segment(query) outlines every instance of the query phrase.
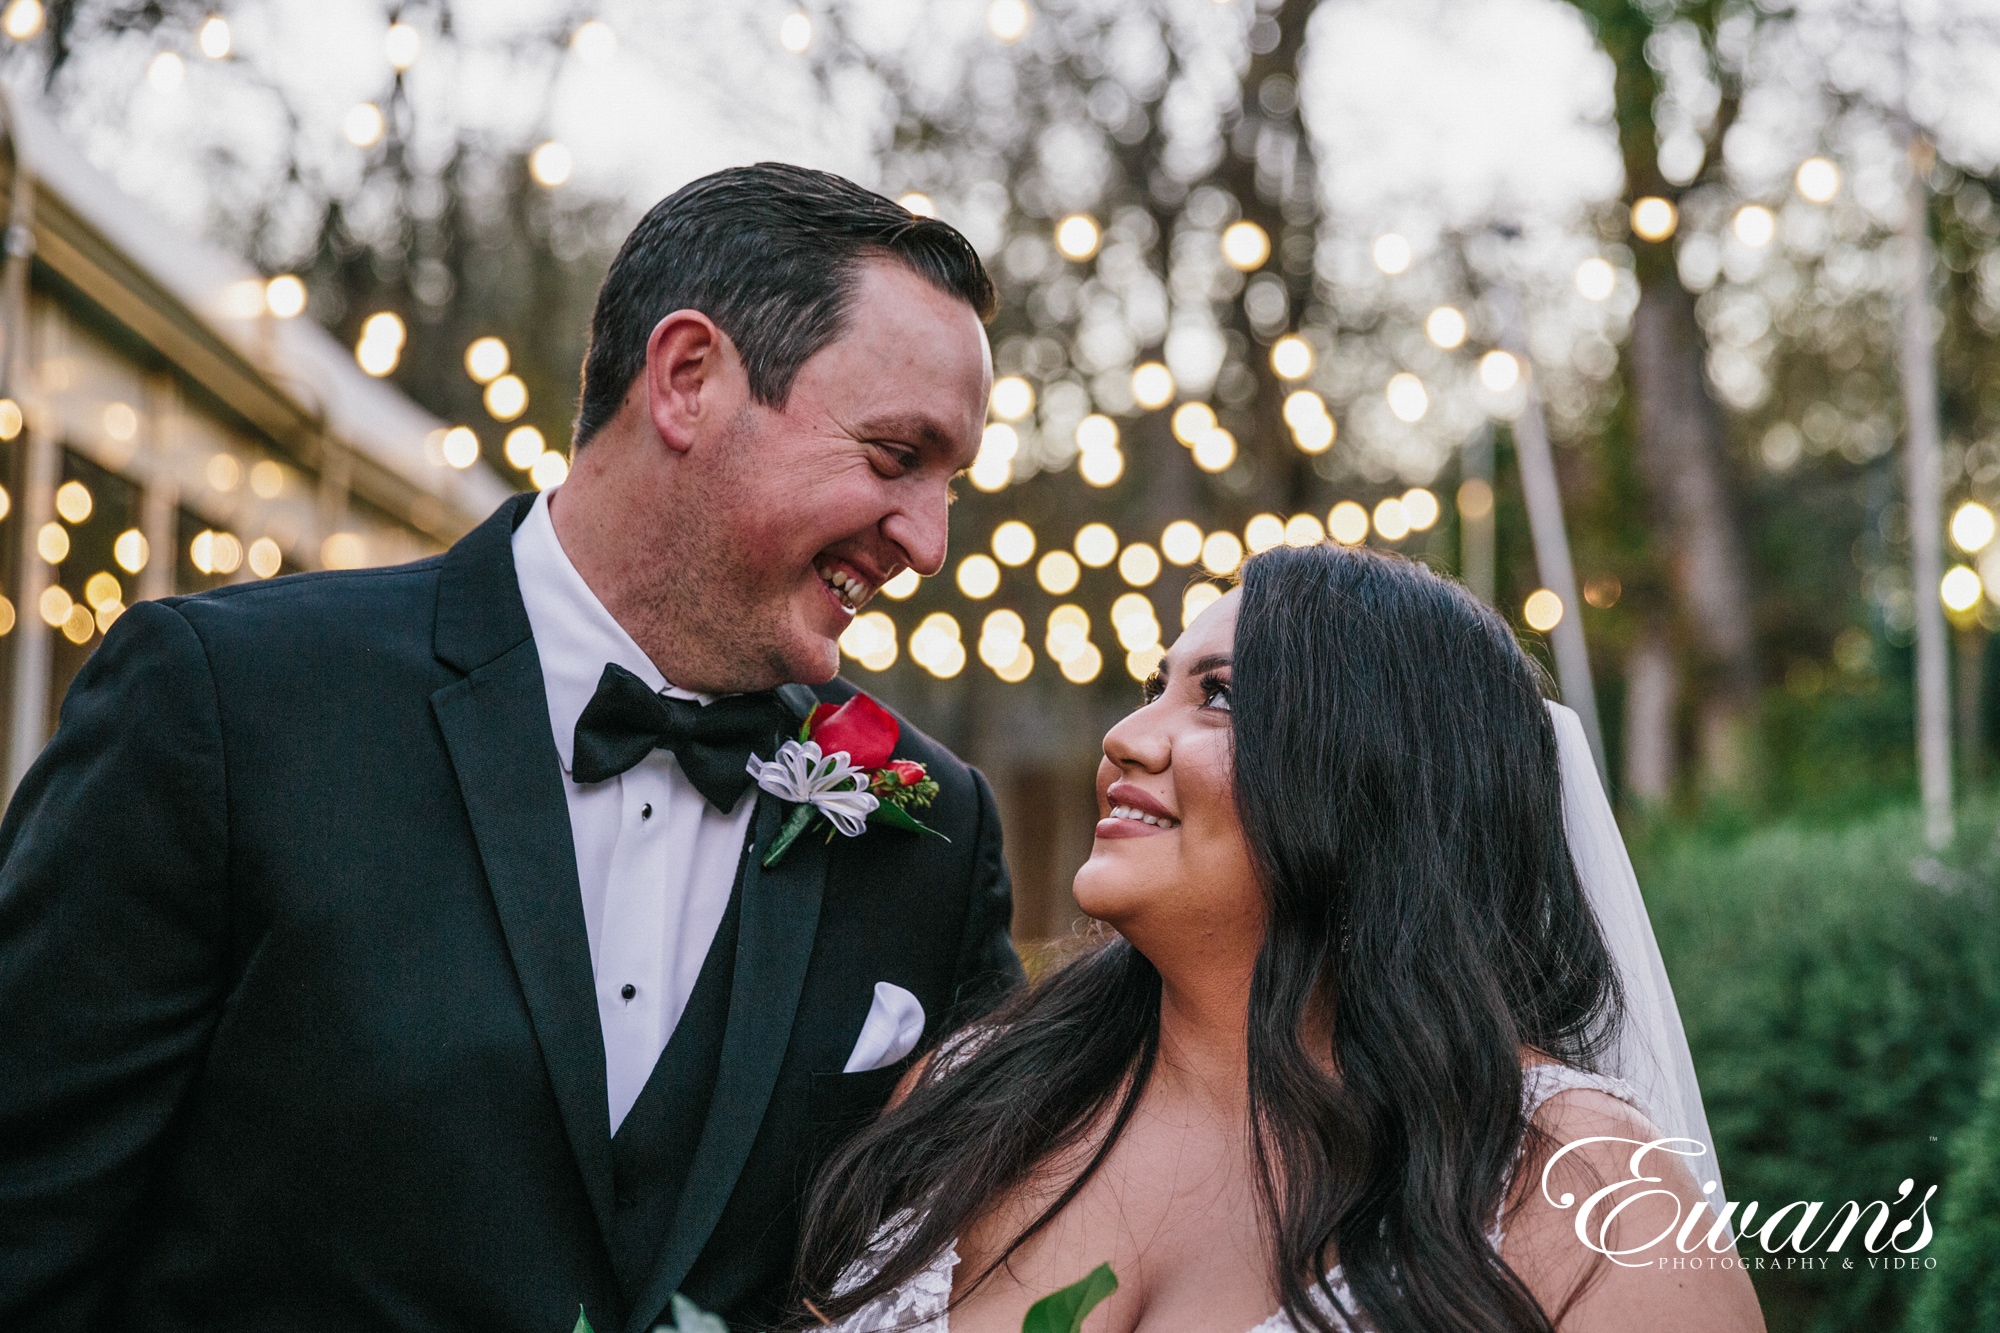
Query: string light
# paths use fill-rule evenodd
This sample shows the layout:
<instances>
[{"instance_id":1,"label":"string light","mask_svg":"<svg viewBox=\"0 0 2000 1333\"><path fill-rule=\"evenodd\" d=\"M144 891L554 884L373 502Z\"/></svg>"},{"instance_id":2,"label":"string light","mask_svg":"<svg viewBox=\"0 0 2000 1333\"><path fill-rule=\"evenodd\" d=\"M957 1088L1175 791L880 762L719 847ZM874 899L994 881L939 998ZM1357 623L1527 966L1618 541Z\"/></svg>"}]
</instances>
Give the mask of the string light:
<instances>
[{"instance_id":1,"label":"string light","mask_svg":"<svg viewBox=\"0 0 2000 1333\"><path fill-rule=\"evenodd\" d=\"M1407 423L1414 423L1422 419L1428 409L1428 395L1421 380L1413 373L1401 372L1391 378L1385 390L1385 397L1391 411L1398 419Z\"/></svg>"},{"instance_id":2,"label":"string light","mask_svg":"<svg viewBox=\"0 0 2000 1333\"><path fill-rule=\"evenodd\" d=\"M560 451L547 450L535 460L529 471L531 481L538 490L545 491L559 486L566 480L569 470L568 460Z\"/></svg>"},{"instance_id":3,"label":"string light","mask_svg":"<svg viewBox=\"0 0 2000 1333\"><path fill-rule=\"evenodd\" d=\"M925 618L911 635L908 645L910 656L935 677L945 679L956 677L967 661L958 621L947 613L935 612Z\"/></svg>"},{"instance_id":4,"label":"string light","mask_svg":"<svg viewBox=\"0 0 2000 1333\"><path fill-rule=\"evenodd\" d=\"M1326 530L1318 518L1308 513L1299 513L1292 516L1285 524L1284 539L1287 545L1295 547L1306 547L1320 544L1327 538Z\"/></svg>"},{"instance_id":5,"label":"string light","mask_svg":"<svg viewBox=\"0 0 2000 1333\"><path fill-rule=\"evenodd\" d=\"M1034 556L1037 545L1035 534L1027 524L1017 520L1007 520L996 528L990 541L994 555L1002 564L1012 567L1023 565Z\"/></svg>"},{"instance_id":6,"label":"string light","mask_svg":"<svg viewBox=\"0 0 2000 1333\"><path fill-rule=\"evenodd\" d=\"M69 524L78 525L86 521L93 511L94 503L88 488L78 481L72 480L62 484L55 493L54 503L57 513Z\"/></svg>"},{"instance_id":7,"label":"string light","mask_svg":"<svg viewBox=\"0 0 2000 1333\"><path fill-rule=\"evenodd\" d=\"M1975 501L1968 501L1957 509L1950 520L1949 529L1954 544L1968 554L1976 554L1992 542L1996 534L1996 520L1992 510Z\"/></svg>"},{"instance_id":8,"label":"string light","mask_svg":"<svg viewBox=\"0 0 2000 1333\"><path fill-rule=\"evenodd\" d=\"M1204 541L1201 555L1203 567L1212 577L1224 577L1234 573L1241 563L1244 556L1243 544L1234 534L1225 530L1219 530L1208 534Z\"/></svg>"},{"instance_id":9,"label":"string light","mask_svg":"<svg viewBox=\"0 0 2000 1333\"><path fill-rule=\"evenodd\" d=\"M1118 558L1118 570L1124 581L1135 587L1148 587L1158 578L1162 567L1159 553L1149 544L1138 542L1127 546Z\"/></svg>"},{"instance_id":10,"label":"string light","mask_svg":"<svg viewBox=\"0 0 2000 1333\"><path fill-rule=\"evenodd\" d=\"M1823 205L1830 202L1838 195L1841 184L1841 173L1834 163L1823 157L1811 157L1801 163L1795 175L1795 185L1800 195L1810 202Z\"/></svg>"},{"instance_id":11,"label":"string light","mask_svg":"<svg viewBox=\"0 0 2000 1333\"><path fill-rule=\"evenodd\" d=\"M37 0L13 0L0 15L0 28L14 41L25 42L37 36L42 30L45 20L44 8Z\"/></svg>"},{"instance_id":12,"label":"string light","mask_svg":"<svg viewBox=\"0 0 2000 1333\"><path fill-rule=\"evenodd\" d=\"M1190 586L1183 595L1181 624L1183 629L1188 628L1205 609L1221 598L1223 591L1215 583L1201 582Z\"/></svg>"},{"instance_id":13,"label":"string light","mask_svg":"<svg viewBox=\"0 0 2000 1333\"><path fill-rule=\"evenodd\" d=\"M1261 226L1247 219L1237 221L1224 230L1220 239L1221 251L1226 262L1239 271L1250 272L1260 268L1268 259L1271 249L1269 236Z\"/></svg>"},{"instance_id":14,"label":"string light","mask_svg":"<svg viewBox=\"0 0 2000 1333\"><path fill-rule=\"evenodd\" d=\"M555 188L565 184L572 174L573 160L570 150L560 142L549 139L534 149L529 160L530 173L539 184L547 188Z\"/></svg>"},{"instance_id":15,"label":"string light","mask_svg":"<svg viewBox=\"0 0 2000 1333\"><path fill-rule=\"evenodd\" d=\"M1337 431L1323 400L1315 391L1301 389L1288 394L1282 410L1284 418L1292 432L1295 445L1304 453L1313 454L1324 452L1334 441Z\"/></svg>"},{"instance_id":16,"label":"string light","mask_svg":"<svg viewBox=\"0 0 2000 1333\"><path fill-rule=\"evenodd\" d=\"M385 121L380 109L373 102L362 102L350 109L343 120L343 133L350 144L360 148L370 147L380 141L385 131Z\"/></svg>"},{"instance_id":17,"label":"string light","mask_svg":"<svg viewBox=\"0 0 2000 1333\"><path fill-rule=\"evenodd\" d=\"M518 470L528 471L547 450L545 438L538 428L531 425L522 425L511 430L504 439L503 452L508 462Z\"/></svg>"},{"instance_id":18,"label":"string light","mask_svg":"<svg viewBox=\"0 0 2000 1333\"><path fill-rule=\"evenodd\" d=\"M482 336L469 344L465 353L464 362L467 373L475 382L484 385L504 374L509 369L510 355L504 342L495 336Z\"/></svg>"},{"instance_id":19,"label":"string light","mask_svg":"<svg viewBox=\"0 0 2000 1333\"><path fill-rule=\"evenodd\" d=\"M278 498L284 487L285 477L283 468L274 461L266 459L255 463L249 472L251 489L259 497L266 500ZM476 451L477 443L475 439L474 446Z\"/></svg>"},{"instance_id":20,"label":"string light","mask_svg":"<svg viewBox=\"0 0 2000 1333\"><path fill-rule=\"evenodd\" d=\"M1151 600L1139 593L1125 593L1115 600L1111 609L1110 618L1120 645L1128 651L1159 648L1160 628Z\"/></svg>"},{"instance_id":21,"label":"string light","mask_svg":"<svg viewBox=\"0 0 2000 1333\"><path fill-rule=\"evenodd\" d=\"M1052 595L1064 595L1074 590L1080 580L1081 567L1075 557L1066 551L1054 550L1044 554L1036 565L1037 580L1042 589Z\"/></svg>"},{"instance_id":22,"label":"string light","mask_svg":"<svg viewBox=\"0 0 2000 1333\"><path fill-rule=\"evenodd\" d=\"M91 575L84 587L85 600L93 609L122 601L122 588L118 579L107 571L100 571Z\"/></svg>"},{"instance_id":23,"label":"string light","mask_svg":"<svg viewBox=\"0 0 2000 1333\"><path fill-rule=\"evenodd\" d=\"M905 567L884 584L881 590L884 596L897 600L904 600L910 597L920 585L921 578L914 569Z\"/></svg>"},{"instance_id":24,"label":"string light","mask_svg":"<svg viewBox=\"0 0 2000 1333\"><path fill-rule=\"evenodd\" d=\"M38 609L44 621L52 627L59 628L64 625L75 605L69 593L59 585L52 585L41 593Z\"/></svg>"},{"instance_id":25,"label":"string light","mask_svg":"<svg viewBox=\"0 0 2000 1333\"><path fill-rule=\"evenodd\" d=\"M528 393L524 383L517 375L507 374L499 377L486 386L483 396L484 405L491 416L502 422L515 420L525 412L529 401Z\"/></svg>"},{"instance_id":26,"label":"string light","mask_svg":"<svg viewBox=\"0 0 2000 1333\"><path fill-rule=\"evenodd\" d=\"M18 404L12 398L0 398L0 441L10 441L18 437L25 424L24 416Z\"/></svg>"},{"instance_id":27,"label":"string light","mask_svg":"<svg viewBox=\"0 0 2000 1333\"><path fill-rule=\"evenodd\" d=\"M1034 409L1035 393L1033 386L1023 377L1010 375L996 380L990 394L989 403L992 414L1004 422L1016 422L1026 417Z\"/></svg>"},{"instance_id":28,"label":"string light","mask_svg":"<svg viewBox=\"0 0 2000 1333\"><path fill-rule=\"evenodd\" d=\"M1028 30L1032 21L1032 11L1024 0L993 0L987 11L987 26L992 35L1005 44L1011 44L1019 40Z\"/></svg>"},{"instance_id":29,"label":"string light","mask_svg":"<svg viewBox=\"0 0 2000 1333\"><path fill-rule=\"evenodd\" d=\"M1344 545L1357 545L1366 539L1369 527L1369 512L1358 503L1349 500L1337 503L1329 512L1326 525L1329 535L1336 541Z\"/></svg>"},{"instance_id":30,"label":"string light","mask_svg":"<svg viewBox=\"0 0 2000 1333\"><path fill-rule=\"evenodd\" d=\"M357 362L364 372L378 378L388 375L395 369L407 336L403 321L392 312L382 311L369 316L363 323L355 354Z\"/></svg>"},{"instance_id":31,"label":"string light","mask_svg":"<svg viewBox=\"0 0 2000 1333\"><path fill-rule=\"evenodd\" d=\"M1097 251L1101 237L1100 229L1095 219L1086 214L1077 213L1064 218L1055 231L1055 243L1058 250L1065 258L1075 262L1088 261Z\"/></svg>"},{"instance_id":32,"label":"string light","mask_svg":"<svg viewBox=\"0 0 2000 1333\"><path fill-rule=\"evenodd\" d=\"M283 553L277 542L266 535L252 542L246 556L246 562L254 575L260 579L267 579L276 575L282 569Z\"/></svg>"},{"instance_id":33,"label":"string light","mask_svg":"<svg viewBox=\"0 0 2000 1333\"><path fill-rule=\"evenodd\" d=\"M1407 491L1401 498L1401 504L1409 529L1418 532L1427 531L1434 526L1440 515L1440 505L1435 495L1427 489L1419 487Z\"/></svg>"},{"instance_id":34,"label":"string light","mask_svg":"<svg viewBox=\"0 0 2000 1333\"><path fill-rule=\"evenodd\" d=\"M1274 514L1262 513L1253 517L1245 526L1244 544L1252 554L1260 553L1285 543L1285 522Z\"/></svg>"},{"instance_id":35,"label":"string light","mask_svg":"<svg viewBox=\"0 0 2000 1333\"><path fill-rule=\"evenodd\" d=\"M1193 457L1198 467L1207 472L1218 473L1228 468L1235 460L1237 453L1237 443L1232 433L1220 427L1216 427L1204 433L1193 447Z\"/></svg>"},{"instance_id":36,"label":"string light","mask_svg":"<svg viewBox=\"0 0 2000 1333\"><path fill-rule=\"evenodd\" d=\"M441 443L442 454L448 465L459 470L470 468L480 457L480 443L476 434L469 428L461 425L452 428L446 432Z\"/></svg>"},{"instance_id":37,"label":"string light","mask_svg":"<svg viewBox=\"0 0 2000 1333\"><path fill-rule=\"evenodd\" d=\"M987 426L983 432L980 448L969 471L970 479L976 488L989 493L1005 488L1011 478L1013 461L1019 450L1019 436L1013 427L1000 421Z\"/></svg>"},{"instance_id":38,"label":"string light","mask_svg":"<svg viewBox=\"0 0 2000 1333\"><path fill-rule=\"evenodd\" d=\"M241 480L242 470L239 462L234 456L225 452L220 452L211 456L205 470L207 480L210 487L220 493L226 494L235 490Z\"/></svg>"},{"instance_id":39,"label":"string light","mask_svg":"<svg viewBox=\"0 0 2000 1333\"><path fill-rule=\"evenodd\" d=\"M1769 244L1775 236L1776 220L1771 211L1761 205L1751 204L1739 209L1733 220L1732 230L1739 241L1752 248L1761 248Z\"/></svg>"},{"instance_id":40,"label":"string light","mask_svg":"<svg viewBox=\"0 0 2000 1333\"><path fill-rule=\"evenodd\" d=\"M328 569L351 569L364 567L367 559L366 545L361 535L351 532L335 532L322 541L320 553L322 567Z\"/></svg>"},{"instance_id":41,"label":"string light","mask_svg":"<svg viewBox=\"0 0 2000 1333\"><path fill-rule=\"evenodd\" d=\"M1946 572L1940 582L1940 596L1945 608L1955 613L1967 612L1977 605L1983 593L1983 587L1979 575L1972 569L1964 565L1956 565Z\"/></svg>"},{"instance_id":42,"label":"string light","mask_svg":"<svg viewBox=\"0 0 2000 1333\"><path fill-rule=\"evenodd\" d=\"M1091 523L1078 530L1073 544L1076 555L1083 564L1092 568L1101 568L1111 563L1118 553L1119 540L1114 530L1104 523Z\"/></svg>"},{"instance_id":43,"label":"string light","mask_svg":"<svg viewBox=\"0 0 2000 1333\"><path fill-rule=\"evenodd\" d=\"M780 22L778 35L780 44L786 51L794 55L802 54L809 48L813 34L813 26L809 15L802 11L795 11Z\"/></svg>"},{"instance_id":44,"label":"string light","mask_svg":"<svg viewBox=\"0 0 2000 1333\"><path fill-rule=\"evenodd\" d=\"M1485 354L1479 362L1478 373L1482 385L1488 390L1495 393L1503 393L1511 389L1519 382L1521 375L1520 363L1513 355L1503 350L1494 349Z\"/></svg>"},{"instance_id":45,"label":"string light","mask_svg":"<svg viewBox=\"0 0 2000 1333\"><path fill-rule=\"evenodd\" d=\"M1467 323L1463 314L1453 306L1443 305L1431 311L1425 322L1426 335L1433 344L1443 350L1453 350L1462 345L1467 335Z\"/></svg>"},{"instance_id":46,"label":"string light","mask_svg":"<svg viewBox=\"0 0 2000 1333\"><path fill-rule=\"evenodd\" d=\"M991 596L999 587L1001 576L999 567L992 558L982 553L974 553L965 557L959 564L956 579L958 589L969 599L978 600Z\"/></svg>"},{"instance_id":47,"label":"string light","mask_svg":"<svg viewBox=\"0 0 2000 1333\"><path fill-rule=\"evenodd\" d=\"M1134 369L1131 380L1131 393L1136 404L1146 410L1156 410L1171 401L1176 389L1175 380L1167 366L1160 362L1143 362Z\"/></svg>"},{"instance_id":48,"label":"string light","mask_svg":"<svg viewBox=\"0 0 2000 1333\"><path fill-rule=\"evenodd\" d=\"M1171 427L1174 435L1183 445L1191 447L1198 443L1203 436L1217 427L1217 416L1208 404L1198 401L1189 401L1176 408L1171 419Z\"/></svg>"},{"instance_id":49,"label":"string light","mask_svg":"<svg viewBox=\"0 0 2000 1333\"><path fill-rule=\"evenodd\" d=\"M1531 629L1546 634L1560 623L1565 609L1559 595L1546 588L1540 588L1531 593L1525 601L1523 608L1523 619Z\"/></svg>"},{"instance_id":50,"label":"string light","mask_svg":"<svg viewBox=\"0 0 2000 1333\"><path fill-rule=\"evenodd\" d=\"M422 44L421 34L416 27L406 22L399 21L391 25L385 34L384 49L387 62L398 72L408 71L417 60Z\"/></svg>"},{"instance_id":51,"label":"string light","mask_svg":"<svg viewBox=\"0 0 2000 1333\"><path fill-rule=\"evenodd\" d=\"M1606 300L1616 288L1616 269L1602 257L1592 257L1583 261L1577 268L1574 281L1578 291L1585 299L1595 302Z\"/></svg>"},{"instance_id":52,"label":"string light","mask_svg":"<svg viewBox=\"0 0 2000 1333\"><path fill-rule=\"evenodd\" d=\"M1371 257L1376 267L1385 274L1392 276L1400 275L1409 268L1413 258L1410 243L1400 234L1391 232L1378 236L1371 248Z\"/></svg>"},{"instance_id":53,"label":"string light","mask_svg":"<svg viewBox=\"0 0 2000 1333\"><path fill-rule=\"evenodd\" d=\"M139 426L138 414L129 404L115 401L106 405L102 413L102 420L106 435L121 443L128 442L136 437Z\"/></svg>"},{"instance_id":54,"label":"string light","mask_svg":"<svg viewBox=\"0 0 2000 1333\"><path fill-rule=\"evenodd\" d=\"M295 275L283 274L272 278L265 284L264 295L265 305L270 314L279 319L294 318L305 310L308 298L307 290L303 282Z\"/></svg>"},{"instance_id":55,"label":"string light","mask_svg":"<svg viewBox=\"0 0 2000 1333\"><path fill-rule=\"evenodd\" d=\"M127 529L116 538L113 544L113 557L118 566L130 574L137 574L146 568L150 555L149 544L143 533L136 529Z\"/></svg>"},{"instance_id":56,"label":"string light","mask_svg":"<svg viewBox=\"0 0 2000 1333\"><path fill-rule=\"evenodd\" d=\"M1678 210L1672 202L1659 196L1648 196L1638 199L1632 206L1630 218L1632 231L1641 239L1652 242L1662 241L1672 236L1678 225Z\"/></svg>"},{"instance_id":57,"label":"string light","mask_svg":"<svg viewBox=\"0 0 2000 1333\"><path fill-rule=\"evenodd\" d=\"M37 531L36 551L43 561L51 565L59 565L68 557L71 547L70 538L67 531L59 522L49 522Z\"/></svg>"},{"instance_id":58,"label":"string light","mask_svg":"<svg viewBox=\"0 0 2000 1333\"><path fill-rule=\"evenodd\" d=\"M162 51L155 55L148 67L147 76L148 83L155 91L164 95L170 95L178 91L182 85L185 75L185 65L178 55L169 51Z\"/></svg>"},{"instance_id":59,"label":"string light","mask_svg":"<svg viewBox=\"0 0 2000 1333\"><path fill-rule=\"evenodd\" d=\"M1494 495L1490 484L1483 479L1474 477L1463 482L1457 491L1456 502L1460 516L1466 520L1476 522L1484 520L1492 514L1494 506Z\"/></svg>"},{"instance_id":60,"label":"string light","mask_svg":"<svg viewBox=\"0 0 2000 1333\"><path fill-rule=\"evenodd\" d=\"M604 64L616 55L617 37L611 26L598 18L584 21L571 36L571 48L579 57L592 64Z\"/></svg>"},{"instance_id":61,"label":"string light","mask_svg":"<svg viewBox=\"0 0 2000 1333\"><path fill-rule=\"evenodd\" d=\"M934 203L930 196L921 192L914 191L903 194L898 200L899 205L914 216L926 218L935 218L937 213Z\"/></svg>"},{"instance_id":62,"label":"string light","mask_svg":"<svg viewBox=\"0 0 2000 1333\"><path fill-rule=\"evenodd\" d=\"M1270 356L1270 362L1274 373L1281 379L1294 380L1302 379L1311 372L1315 360L1311 345L1298 335L1288 335L1277 340L1273 345Z\"/></svg>"},{"instance_id":63,"label":"string light","mask_svg":"<svg viewBox=\"0 0 2000 1333\"><path fill-rule=\"evenodd\" d=\"M1199 526L1187 520L1177 520L1168 524L1162 533L1161 552L1168 561L1177 566L1185 566L1191 564L1200 557L1203 540L1203 533Z\"/></svg>"},{"instance_id":64,"label":"string light","mask_svg":"<svg viewBox=\"0 0 2000 1333\"><path fill-rule=\"evenodd\" d=\"M1390 542L1398 542L1408 535L1411 527L1406 510L1400 498L1390 497L1378 502L1372 516L1374 528L1378 535Z\"/></svg>"}]
</instances>

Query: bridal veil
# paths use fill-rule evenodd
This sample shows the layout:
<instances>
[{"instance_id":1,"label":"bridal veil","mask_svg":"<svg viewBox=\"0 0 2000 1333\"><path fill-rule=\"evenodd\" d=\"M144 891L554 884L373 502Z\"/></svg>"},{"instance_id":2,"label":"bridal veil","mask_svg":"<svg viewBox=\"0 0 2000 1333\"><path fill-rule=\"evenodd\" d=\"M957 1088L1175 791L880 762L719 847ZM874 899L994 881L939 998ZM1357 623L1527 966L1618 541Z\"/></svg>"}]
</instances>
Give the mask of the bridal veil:
<instances>
[{"instance_id":1,"label":"bridal veil","mask_svg":"<svg viewBox=\"0 0 2000 1333\"><path fill-rule=\"evenodd\" d=\"M1625 1024L1609 1055L1609 1072L1631 1084L1647 1112L1667 1137L1697 1141L1703 1151L1683 1159L1698 1184L1717 1183L1712 1200L1719 1207L1724 1191L1692 1059L1674 996L1626 847L1598 773L1580 719L1572 709L1551 700L1548 705L1557 735L1565 826L1575 868L1615 964L1626 998Z\"/></svg>"}]
</instances>

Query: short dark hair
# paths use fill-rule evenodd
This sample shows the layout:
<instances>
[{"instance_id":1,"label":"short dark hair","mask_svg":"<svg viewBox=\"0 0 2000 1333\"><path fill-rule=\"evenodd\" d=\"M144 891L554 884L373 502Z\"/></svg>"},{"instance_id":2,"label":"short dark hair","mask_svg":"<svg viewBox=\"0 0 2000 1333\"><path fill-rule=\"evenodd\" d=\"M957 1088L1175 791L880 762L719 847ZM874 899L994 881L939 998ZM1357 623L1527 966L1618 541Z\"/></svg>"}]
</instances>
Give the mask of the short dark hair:
<instances>
[{"instance_id":1,"label":"short dark hair","mask_svg":"<svg viewBox=\"0 0 2000 1333\"><path fill-rule=\"evenodd\" d=\"M594 309L573 439L580 448L616 413L645 361L647 341L659 320L676 309L699 309L730 337L744 362L752 395L766 405L781 406L801 365L842 333L861 261L877 253L899 259L943 292L963 299L986 321L997 305L993 283L970 243L953 226L911 211L838 175L788 164L769 162L723 170L691 182L654 206L627 237L602 283Z\"/></svg>"}]
</instances>

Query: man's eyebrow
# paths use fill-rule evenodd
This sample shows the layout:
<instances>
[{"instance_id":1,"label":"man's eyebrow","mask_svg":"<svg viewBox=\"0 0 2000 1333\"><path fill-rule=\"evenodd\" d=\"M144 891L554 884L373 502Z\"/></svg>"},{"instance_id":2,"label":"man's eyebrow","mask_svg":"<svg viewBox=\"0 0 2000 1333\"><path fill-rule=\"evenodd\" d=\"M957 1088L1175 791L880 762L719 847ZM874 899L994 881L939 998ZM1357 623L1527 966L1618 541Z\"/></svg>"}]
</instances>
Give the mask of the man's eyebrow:
<instances>
[{"instance_id":1,"label":"man's eyebrow","mask_svg":"<svg viewBox=\"0 0 2000 1333\"><path fill-rule=\"evenodd\" d=\"M957 447L946 430L937 420L921 414L910 413L867 419L857 424L855 430L860 437L867 440L896 439L914 443L924 448L948 454L955 452Z\"/></svg>"}]
</instances>

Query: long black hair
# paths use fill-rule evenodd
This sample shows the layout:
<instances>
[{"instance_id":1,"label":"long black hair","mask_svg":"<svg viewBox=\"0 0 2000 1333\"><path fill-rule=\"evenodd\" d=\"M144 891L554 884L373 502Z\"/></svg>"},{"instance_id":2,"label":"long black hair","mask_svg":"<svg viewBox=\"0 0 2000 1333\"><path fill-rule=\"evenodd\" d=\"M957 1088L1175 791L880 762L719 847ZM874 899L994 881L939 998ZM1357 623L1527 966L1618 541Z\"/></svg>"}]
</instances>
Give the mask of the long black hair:
<instances>
[{"instance_id":1,"label":"long black hair","mask_svg":"<svg viewBox=\"0 0 2000 1333\"><path fill-rule=\"evenodd\" d=\"M1565 839L1556 743L1537 671L1502 620L1456 585L1401 557L1329 545L1269 550L1245 563L1231 677L1235 800L1266 902L1265 936L1251 982L1247 1060L1250 1121L1275 1289L1298 1328L1333 1333L1340 1327L1308 1294L1336 1259L1363 1314L1382 1333L1548 1331L1552 1322L1488 1241L1528 1128L1521 1109L1523 1048L1590 1069L1615 1032L1621 1006L1614 967L1578 881ZM928 1070L906 1100L845 1146L819 1178L808 1210L799 1287L813 1309L835 1319L909 1279L1001 1197L1079 1154L1084 1165L978 1281L1062 1211L1105 1158L1143 1093L1158 1051L1161 977L1131 944L1118 939L1055 971ZM905 1208L914 1213L872 1281L836 1297L841 1274ZM1331 1027L1331 1050L1308 1046Z\"/></svg>"}]
</instances>

